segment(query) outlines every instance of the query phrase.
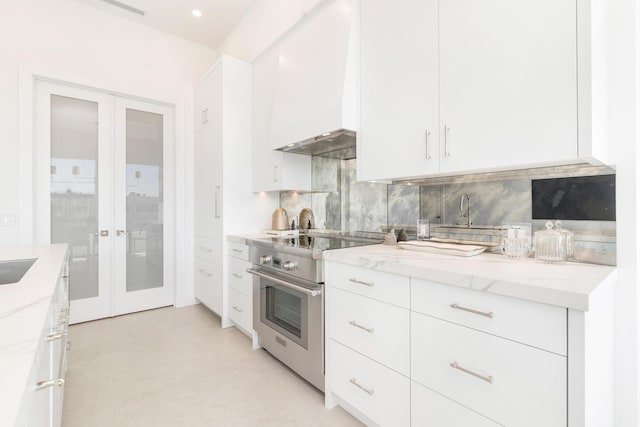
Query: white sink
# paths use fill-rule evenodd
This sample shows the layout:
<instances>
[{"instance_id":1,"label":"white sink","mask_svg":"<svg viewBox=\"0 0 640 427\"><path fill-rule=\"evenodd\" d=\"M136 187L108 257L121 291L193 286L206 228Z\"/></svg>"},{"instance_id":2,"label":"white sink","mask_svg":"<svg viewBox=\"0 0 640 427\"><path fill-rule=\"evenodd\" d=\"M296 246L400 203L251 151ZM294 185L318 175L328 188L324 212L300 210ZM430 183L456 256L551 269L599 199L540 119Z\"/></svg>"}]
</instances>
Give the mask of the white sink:
<instances>
[{"instance_id":1,"label":"white sink","mask_svg":"<svg viewBox=\"0 0 640 427\"><path fill-rule=\"evenodd\" d=\"M11 284L19 282L22 278L35 262L38 258L34 258L30 259L24 259L16 260L0 261L0 285Z\"/></svg>"}]
</instances>

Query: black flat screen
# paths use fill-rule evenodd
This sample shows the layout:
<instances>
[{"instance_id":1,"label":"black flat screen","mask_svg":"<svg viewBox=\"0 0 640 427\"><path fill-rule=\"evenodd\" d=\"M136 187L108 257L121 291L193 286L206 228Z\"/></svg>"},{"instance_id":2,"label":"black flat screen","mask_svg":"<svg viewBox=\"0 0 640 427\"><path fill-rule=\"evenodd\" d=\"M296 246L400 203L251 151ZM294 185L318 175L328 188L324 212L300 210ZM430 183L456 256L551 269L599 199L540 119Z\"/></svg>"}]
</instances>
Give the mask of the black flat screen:
<instances>
[{"instance_id":1,"label":"black flat screen","mask_svg":"<svg viewBox=\"0 0 640 427\"><path fill-rule=\"evenodd\" d=\"M532 219L588 220L616 221L615 194L615 175L599 175L593 176L532 180Z\"/></svg>"}]
</instances>

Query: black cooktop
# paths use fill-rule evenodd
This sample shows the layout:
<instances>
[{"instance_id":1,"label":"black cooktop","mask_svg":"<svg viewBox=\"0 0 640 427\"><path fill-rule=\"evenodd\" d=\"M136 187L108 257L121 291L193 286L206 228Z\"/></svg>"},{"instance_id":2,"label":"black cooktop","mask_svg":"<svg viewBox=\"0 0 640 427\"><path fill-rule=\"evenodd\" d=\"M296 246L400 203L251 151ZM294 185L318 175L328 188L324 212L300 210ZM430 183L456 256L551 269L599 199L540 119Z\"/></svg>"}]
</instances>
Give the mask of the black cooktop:
<instances>
[{"instance_id":1,"label":"black cooktop","mask_svg":"<svg viewBox=\"0 0 640 427\"><path fill-rule=\"evenodd\" d=\"M381 243L383 240L376 240L372 239L368 240L362 239L352 239L340 237L316 236L301 236L294 238L273 238L271 239L274 244L304 249L325 250L348 248Z\"/></svg>"}]
</instances>

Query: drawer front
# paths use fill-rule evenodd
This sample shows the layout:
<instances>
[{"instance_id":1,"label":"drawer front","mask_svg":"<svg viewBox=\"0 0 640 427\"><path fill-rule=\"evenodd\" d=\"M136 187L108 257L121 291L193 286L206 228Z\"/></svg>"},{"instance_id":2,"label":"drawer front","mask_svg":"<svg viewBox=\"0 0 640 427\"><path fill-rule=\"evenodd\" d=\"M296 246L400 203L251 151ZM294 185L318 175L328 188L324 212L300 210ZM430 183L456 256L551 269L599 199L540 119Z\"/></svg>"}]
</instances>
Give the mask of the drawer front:
<instances>
[{"instance_id":1,"label":"drawer front","mask_svg":"<svg viewBox=\"0 0 640 427\"><path fill-rule=\"evenodd\" d=\"M411 371L413 380L501 424L517 426L545 427L566 426L567 361L565 357L424 315L411 313Z\"/></svg>"},{"instance_id":2,"label":"drawer front","mask_svg":"<svg viewBox=\"0 0 640 427\"><path fill-rule=\"evenodd\" d=\"M247 261L249 260L249 254L248 245L235 242L227 241L227 245L228 255L232 256L239 259Z\"/></svg>"},{"instance_id":3,"label":"drawer front","mask_svg":"<svg viewBox=\"0 0 640 427\"><path fill-rule=\"evenodd\" d=\"M411 279L411 309L418 312L526 344L566 356L567 352L567 313L565 308L476 291L419 279Z\"/></svg>"},{"instance_id":4,"label":"drawer front","mask_svg":"<svg viewBox=\"0 0 640 427\"><path fill-rule=\"evenodd\" d=\"M233 289L228 289L228 313L229 317L235 324L239 326L247 332L253 331L252 316L252 298Z\"/></svg>"},{"instance_id":5,"label":"drawer front","mask_svg":"<svg viewBox=\"0 0 640 427\"><path fill-rule=\"evenodd\" d=\"M194 262L194 291L196 298L211 310L222 316L222 269L220 265L196 258Z\"/></svg>"},{"instance_id":6,"label":"drawer front","mask_svg":"<svg viewBox=\"0 0 640 427\"><path fill-rule=\"evenodd\" d=\"M241 260L230 256L228 257L228 275L229 287L250 297L252 296L252 275L246 272L247 268L251 268L252 264L248 261Z\"/></svg>"},{"instance_id":7,"label":"drawer front","mask_svg":"<svg viewBox=\"0 0 640 427\"><path fill-rule=\"evenodd\" d=\"M327 292L328 329L330 338L343 344L409 377L409 324L410 314L409 310L361 296L335 288L329 288Z\"/></svg>"},{"instance_id":8,"label":"drawer front","mask_svg":"<svg viewBox=\"0 0 640 427\"><path fill-rule=\"evenodd\" d=\"M411 384L411 425L422 427L460 427L464 426L475 427L501 427L499 424L459 404L412 381Z\"/></svg>"},{"instance_id":9,"label":"drawer front","mask_svg":"<svg viewBox=\"0 0 640 427\"><path fill-rule=\"evenodd\" d=\"M332 392L380 426L392 426L397 427L410 425L410 380L399 374L334 341L330 341L329 360L329 372L330 388Z\"/></svg>"},{"instance_id":10,"label":"drawer front","mask_svg":"<svg viewBox=\"0 0 640 427\"><path fill-rule=\"evenodd\" d=\"M327 262L325 267L328 271L327 277L329 286L338 288L402 307L409 308L409 277L354 266L331 262Z\"/></svg>"},{"instance_id":11,"label":"drawer front","mask_svg":"<svg viewBox=\"0 0 640 427\"><path fill-rule=\"evenodd\" d=\"M194 240L195 242L194 255L207 261L220 264L222 259L222 245L220 240L210 238L202 236L195 236Z\"/></svg>"}]
</instances>

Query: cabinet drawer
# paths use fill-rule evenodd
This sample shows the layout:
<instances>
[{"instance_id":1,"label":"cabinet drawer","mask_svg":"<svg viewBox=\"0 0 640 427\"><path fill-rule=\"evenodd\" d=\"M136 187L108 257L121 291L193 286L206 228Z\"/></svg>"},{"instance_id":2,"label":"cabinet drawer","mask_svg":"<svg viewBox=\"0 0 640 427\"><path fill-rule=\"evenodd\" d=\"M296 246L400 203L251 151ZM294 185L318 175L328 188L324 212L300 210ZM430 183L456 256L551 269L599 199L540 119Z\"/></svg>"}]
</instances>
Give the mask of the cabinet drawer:
<instances>
[{"instance_id":1,"label":"cabinet drawer","mask_svg":"<svg viewBox=\"0 0 640 427\"><path fill-rule=\"evenodd\" d=\"M499 424L459 404L412 381L411 384L411 422L412 426L426 427L459 427L463 426L476 427L501 427Z\"/></svg>"},{"instance_id":2,"label":"cabinet drawer","mask_svg":"<svg viewBox=\"0 0 640 427\"><path fill-rule=\"evenodd\" d=\"M194 262L194 293L197 299L210 309L219 315L222 315L222 270L220 265L196 258Z\"/></svg>"},{"instance_id":3,"label":"cabinet drawer","mask_svg":"<svg viewBox=\"0 0 640 427\"><path fill-rule=\"evenodd\" d=\"M329 288L327 299L327 307L329 323L328 327L330 338L343 344L407 376L409 375L409 324L410 314L409 310L364 297L335 288Z\"/></svg>"},{"instance_id":4,"label":"cabinet drawer","mask_svg":"<svg viewBox=\"0 0 640 427\"><path fill-rule=\"evenodd\" d=\"M227 246L228 254L236 258L247 261L249 260L249 254L248 245L240 243L235 242L227 241Z\"/></svg>"},{"instance_id":5,"label":"cabinet drawer","mask_svg":"<svg viewBox=\"0 0 640 427\"><path fill-rule=\"evenodd\" d=\"M252 275L246 272L247 268L251 268L252 264L250 262L242 260L229 256L228 259L228 279L229 287L250 297L252 294Z\"/></svg>"},{"instance_id":6,"label":"cabinet drawer","mask_svg":"<svg viewBox=\"0 0 640 427\"><path fill-rule=\"evenodd\" d=\"M424 315L411 313L411 369L412 379L447 397L504 425L544 427L566 426L567 420L566 398L567 388L567 361L565 357Z\"/></svg>"},{"instance_id":7,"label":"cabinet drawer","mask_svg":"<svg viewBox=\"0 0 640 427\"><path fill-rule=\"evenodd\" d=\"M207 261L217 263L221 263L222 257L221 241L219 240L206 237L202 236L195 236L194 255Z\"/></svg>"},{"instance_id":8,"label":"cabinet drawer","mask_svg":"<svg viewBox=\"0 0 640 427\"><path fill-rule=\"evenodd\" d=\"M329 280L328 284L333 287L339 288L381 301L407 308L409 307L409 277L343 264L330 262L332 263L326 263L329 271L327 276Z\"/></svg>"},{"instance_id":9,"label":"cabinet drawer","mask_svg":"<svg viewBox=\"0 0 640 427\"><path fill-rule=\"evenodd\" d=\"M563 355L567 355L567 314L565 308L507 297L418 279L411 279L411 309L418 312L516 341Z\"/></svg>"},{"instance_id":10,"label":"cabinet drawer","mask_svg":"<svg viewBox=\"0 0 640 427\"><path fill-rule=\"evenodd\" d=\"M230 319L237 325L245 331L249 333L253 331L252 316L252 298L233 289L228 289L228 314Z\"/></svg>"},{"instance_id":11,"label":"cabinet drawer","mask_svg":"<svg viewBox=\"0 0 640 427\"><path fill-rule=\"evenodd\" d=\"M403 376L334 341L330 341L329 359L329 370L330 390L350 405L381 426L410 426L410 380Z\"/></svg>"}]
</instances>

